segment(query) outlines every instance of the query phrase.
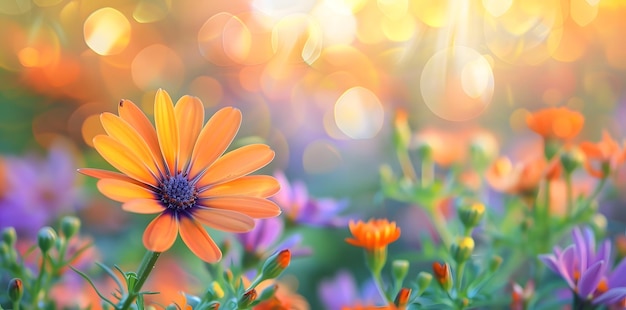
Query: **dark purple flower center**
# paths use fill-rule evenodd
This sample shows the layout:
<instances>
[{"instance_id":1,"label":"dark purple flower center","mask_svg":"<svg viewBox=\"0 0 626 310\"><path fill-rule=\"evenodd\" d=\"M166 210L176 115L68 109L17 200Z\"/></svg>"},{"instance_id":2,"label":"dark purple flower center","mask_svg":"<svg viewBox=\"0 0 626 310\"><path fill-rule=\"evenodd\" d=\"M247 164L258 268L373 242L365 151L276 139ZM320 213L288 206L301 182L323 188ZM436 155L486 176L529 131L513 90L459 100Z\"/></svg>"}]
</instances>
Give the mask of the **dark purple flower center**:
<instances>
[{"instance_id":1,"label":"dark purple flower center","mask_svg":"<svg viewBox=\"0 0 626 310\"><path fill-rule=\"evenodd\" d=\"M195 206L197 199L197 191L194 183L190 182L184 174L180 173L174 176L168 177L160 183L160 199L167 208L172 211L182 211Z\"/></svg>"}]
</instances>

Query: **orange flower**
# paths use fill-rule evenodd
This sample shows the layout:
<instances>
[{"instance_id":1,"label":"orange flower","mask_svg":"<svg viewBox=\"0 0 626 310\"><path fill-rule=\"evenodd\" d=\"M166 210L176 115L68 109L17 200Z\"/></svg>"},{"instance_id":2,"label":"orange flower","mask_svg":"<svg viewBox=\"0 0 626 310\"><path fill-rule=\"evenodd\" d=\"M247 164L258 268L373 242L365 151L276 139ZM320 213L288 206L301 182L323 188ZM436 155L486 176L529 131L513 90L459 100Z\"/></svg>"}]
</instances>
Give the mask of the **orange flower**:
<instances>
[{"instance_id":1,"label":"orange flower","mask_svg":"<svg viewBox=\"0 0 626 310\"><path fill-rule=\"evenodd\" d=\"M596 143L588 142L581 142L580 147L586 158L585 163L585 167L589 174L600 179L606 177L609 172L613 170L626 159L626 151L621 149L617 143L612 138L608 132L604 130L603 134L602 141ZM600 169L593 166L594 162L600 162Z\"/></svg>"},{"instance_id":2,"label":"orange flower","mask_svg":"<svg viewBox=\"0 0 626 310\"><path fill-rule=\"evenodd\" d=\"M355 246L362 247L369 251L374 251L385 247L399 238L400 234L400 228L397 227L395 222L390 222L386 219L371 219L365 223L359 220L358 222L350 221L349 224L349 228L354 238L346 238L345 241L350 244Z\"/></svg>"},{"instance_id":3,"label":"orange flower","mask_svg":"<svg viewBox=\"0 0 626 310\"><path fill-rule=\"evenodd\" d=\"M513 165L508 157L501 157L495 161L487 171L485 176L487 181L491 187L500 192L511 194L524 193L532 191L536 189L543 175L545 165L545 161L538 159L519 162Z\"/></svg>"},{"instance_id":4,"label":"orange flower","mask_svg":"<svg viewBox=\"0 0 626 310\"><path fill-rule=\"evenodd\" d=\"M143 237L143 243L148 250L156 252L166 251L173 245L179 233L183 241L194 254L206 262L218 262L221 258L221 251L203 227L205 225L219 230L231 232L246 232L254 227L254 218L265 218L277 216L281 211L277 205L266 198L276 193L280 189L277 180L270 176L249 174L267 165L274 158L274 153L267 145L255 144L241 147L222 156L238 131L241 121L241 112L237 109L229 107L218 110L203 128L204 108L199 98L188 96L180 98L175 107L168 93L159 89L156 94L154 109L156 129L136 105L128 100L122 100L118 108L119 116L109 113L102 113L101 122L107 134L96 136L93 140L95 148L101 156L121 173L95 169L80 169L80 173L100 179L96 186L105 196L122 203L122 210L135 213L159 215L146 227Z\"/></svg>"},{"instance_id":5,"label":"orange flower","mask_svg":"<svg viewBox=\"0 0 626 310\"><path fill-rule=\"evenodd\" d=\"M529 128L540 135L545 139L554 139L569 140L575 137L582 129L584 122L584 116L579 112L570 110L564 107L556 108L553 107L540 110L527 116L526 121Z\"/></svg>"}]
</instances>

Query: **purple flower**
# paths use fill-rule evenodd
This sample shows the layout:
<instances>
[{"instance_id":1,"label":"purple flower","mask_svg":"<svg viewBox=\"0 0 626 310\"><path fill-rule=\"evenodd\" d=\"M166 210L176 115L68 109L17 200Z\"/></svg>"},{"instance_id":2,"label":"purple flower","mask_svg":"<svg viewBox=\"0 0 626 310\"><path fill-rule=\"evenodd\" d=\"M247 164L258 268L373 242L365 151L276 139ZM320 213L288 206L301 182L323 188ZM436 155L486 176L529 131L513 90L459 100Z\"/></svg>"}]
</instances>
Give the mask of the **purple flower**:
<instances>
[{"instance_id":1,"label":"purple flower","mask_svg":"<svg viewBox=\"0 0 626 310\"><path fill-rule=\"evenodd\" d=\"M322 281L318 289L320 299L325 306L324 309L333 310L339 310L356 303L376 305L384 304L375 284L373 281L367 281L360 290L355 279L348 271L343 270L338 272L334 278Z\"/></svg>"},{"instance_id":2,"label":"purple flower","mask_svg":"<svg viewBox=\"0 0 626 310\"><path fill-rule=\"evenodd\" d=\"M610 240L602 241L596 252L595 238L591 229L587 228L583 230L575 228L572 235L575 243L562 250L556 246L553 254L540 255L540 259L554 272L559 274L582 301L591 303L595 305L612 305L626 298L626 260L622 260L615 269L611 271L611 256L612 246Z\"/></svg>"},{"instance_id":3,"label":"purple flower","mask_svg":"<svg viewBox=\"0 0 626 310\"><path fill-rule=\"evenodd\" d=\"M5 159L5 177L6 187L0 201L0 229L11 226L17 230L18 234L35 235L42 226L50 224L60 216L75 211L80 204L79 199L79 189L76 185L76 171L75 160L68 149L68 145L58 142L50 148L47 158L41 158L34 156L28 156L24 158L16 158L10 157Z\"/></svg>"},{"instance_id":4,"label":"purple flower","mask_svg":"<svg viewBox=\"0 0 626 310\"><path fill-rule=\"evenodd\" d=\"M338 201L330 198L314 199L310 197L306 185L300 181L289 182L283 172L276 172L274 175L281 185L281 190L272 198L282 209L288 220L295 223L312 226L335 227L342 227L347 225L348 219L337 215L346 208L348 204L348 200L342 200Z\"/></svg>"}]
</instances>

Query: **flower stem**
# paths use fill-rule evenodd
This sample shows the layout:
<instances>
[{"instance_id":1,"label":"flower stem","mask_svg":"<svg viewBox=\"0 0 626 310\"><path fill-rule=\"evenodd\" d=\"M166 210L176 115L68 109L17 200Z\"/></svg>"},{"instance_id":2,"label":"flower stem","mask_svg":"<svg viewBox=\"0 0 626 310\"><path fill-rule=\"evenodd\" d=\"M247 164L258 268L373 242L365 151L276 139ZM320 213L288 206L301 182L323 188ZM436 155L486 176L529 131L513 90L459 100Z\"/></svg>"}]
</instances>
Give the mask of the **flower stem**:
<instances>
[{"instance_id":1,"label":"flower stem","mask_svg":"<svg viewBox=\"0 0 626 310\"><path fill-rule=\"evenodd\" d=\"M461 297L463 296L462 283L464 271L466 263L465 261L458 263L457 270L456 284L455 284L457 291Z\"/></svg>"},{"instance_id":2,"label":"flower stem","mask_svg":"<svg viewBox=\"0 0 626 310\"><path fill-rule=\"evenodd\" d=\"M121 306L117 307L120 310L125 310L129 309L132 304L138 296L141 289L146 280L153 269L161 253L162 252L157 252L147 251L139 267L137 274L138 279L136 283L132 289L125 297L121 302Z\"/></svg>"},{"instance_id":3,"label":"flower stem","mask_svg":"<svg viewBox=\"0 0 626 310\"><path fill-rule=\"evenodd\" d=\"M372 274L375 281L376 286L380 294L390 305L393 304L393 300L386 294L383 285L383 283L380 271L381 270L377 271L372 270Z\"/></svg>"}]
</instances>

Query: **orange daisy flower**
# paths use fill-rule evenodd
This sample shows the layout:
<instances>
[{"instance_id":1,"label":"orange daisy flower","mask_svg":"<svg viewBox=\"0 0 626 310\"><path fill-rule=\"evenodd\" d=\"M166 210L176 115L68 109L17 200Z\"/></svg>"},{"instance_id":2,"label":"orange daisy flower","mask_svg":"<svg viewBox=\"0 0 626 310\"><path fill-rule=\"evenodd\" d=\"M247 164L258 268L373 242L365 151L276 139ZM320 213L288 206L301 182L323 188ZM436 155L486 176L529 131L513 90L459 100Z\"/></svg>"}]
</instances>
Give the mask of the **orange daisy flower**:
<instances>
[{"instance_id":1,"label":"orange daisy flower","mask_svg":"<svg viewBox=\"0 0 626 310\"><path fill-rule=\"evenodd\" d=\"M570 110L564 107L556 108L553 107L540 110L527 116L526 121L529 128L540 135L545 139L552 139L569 140L575 137L582 129L584 122L584 116L579 112Z\"/></svg>"},{"instance_id":2,"label":"orange daisy flower","mask_svg":"<svg viewBox=\"0 0 626 310\"><path fill-rule=\"evenodd\" d=\"M346 238L345 241L350 244L355 246L362 247L369 251L375 251L385 247L399 238L401 232L399 227L397 227L395 222L390 222L386 219L371 219L367 222L359 221L355 223L354 221L349 221L349 228L354 238Z\"/></svg>"},{"instance_id":3,"label":"orange daisy flower","mask_svg":"<svg viewBox=\"0 0 626 310\"><path fill-rule=\"evenodd\" d=\"M596 143L588 142L582 142L579 147L585 155L586 159L584 164L586 169L589 173L591 175L598 178L605 178L609 172L614 170L619 164L623 163L626 158L626 151L621 149L618 144L610 135L607 131L603 131L602 141ZM594 162L600 162L600 168L593 167Z\"/></svg>"},{"instance_id":4,"label":"orange daisy flower","mask_svg":"<svg viewBox=\"0 0 626 310\"><path fill-rule=\"evenodd\" d=\"M224 108L215 113L203 128L204 109L200 99L186 95L180 98L175 106L167 92L159 89L156 94L154 107L155 127L135 104L128 100L122 100L118 107L119 116L109 113L103 113L100 118L107 135L98 135L93 139L94 147L102 157L121 173L96 169L79 169L80 173L100 179L96 186L105 196L122 203L122 210L135 213L159 215L146 227L143 237L143 243L148 250L156 252L166 251L173 245L179 233L183 241L194 254L206 262L218 262L223 254L202 225L228 232L247 232L255 226L254 219L278 216L281 212L278 206L267 198L279 191L279 184L274 177L263 175L248 175L268 164L274 157L274 152L265 144L252 144L234 150L222 156L239 129L241 121L241 111L231 107Z\"/></svg>"}]
</instances>

